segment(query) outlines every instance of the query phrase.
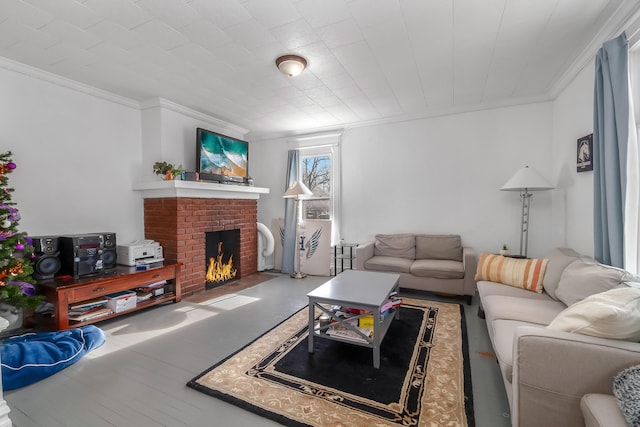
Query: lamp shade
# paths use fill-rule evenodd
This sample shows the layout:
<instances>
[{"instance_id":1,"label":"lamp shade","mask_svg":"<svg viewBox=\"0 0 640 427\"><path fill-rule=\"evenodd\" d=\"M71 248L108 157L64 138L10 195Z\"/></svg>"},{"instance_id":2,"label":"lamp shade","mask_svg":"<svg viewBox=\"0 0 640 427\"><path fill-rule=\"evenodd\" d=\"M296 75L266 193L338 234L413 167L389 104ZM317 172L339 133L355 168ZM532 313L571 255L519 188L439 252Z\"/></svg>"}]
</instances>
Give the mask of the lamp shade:
<instances>
[{"instance_id":1,"label":"lamp shade","mask_svg":"<svg viewBox=\"0 0 640 427\"><path fill-rule=\"evenodd\" d=\"M298 180L284 193L283 198L294 198L298 199L300 198L312 196L313 194L305 184L302 181Z\"/></svg>"},{"instance_id":2,"label":"lamp shade","mask_svg":"<svg viewBox=\"0 0 640 427\"><path fill-rule=\"evenodd\" d=\"M276 65L281 72L289 77L293 77L298 75L305 69L307 65L307 61L302 57L295 55L285 55L276 59Z\"/></svg>"},{"instance_id":3,"label":"lamp shade","mask_svg":"<svg viewBox=\"0 0 640 427\"><path fill-rule=\"evenodd\" d=\"M502 186L500 190L505 191L534 191L549 190L554 188L538 171L533 168L528 166L525 166L520 169Z\"/></svg>"}]
</instances>

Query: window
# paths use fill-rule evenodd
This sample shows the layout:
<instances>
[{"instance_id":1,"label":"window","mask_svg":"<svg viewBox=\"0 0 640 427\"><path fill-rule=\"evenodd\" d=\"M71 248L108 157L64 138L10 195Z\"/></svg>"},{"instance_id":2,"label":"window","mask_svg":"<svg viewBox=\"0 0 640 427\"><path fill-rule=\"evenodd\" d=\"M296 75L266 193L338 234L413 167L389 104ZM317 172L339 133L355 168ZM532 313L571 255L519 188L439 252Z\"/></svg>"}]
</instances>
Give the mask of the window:
<instances>
[{"instance_id":1,"label":"window","mask_svg":"<svg viewBox=\"0 0 640 427\"><path fill-rule=\"evenodd\" d=\"M330 154L323 154L306 156L301 151L301 172L302 180L313 193L313 196L303 201L302 206L303 218L308 219L332 219L331 186L331 165L332 163Z\"/></svg>"},{"instance_id":2,"label":"window","mask_svg":"<svg viewBox=\"0 0 640 427\"><path fill-rule=\"evenodd\" d=\"M629 79L629 103L630 111L634 111L635 116L630 117L627 153L626 175L627 177L624 210L624 230L623 243L624 247L623 264L625 269L635 274L640 273L640 186L638 178L640 174L640 155L637 136L640 132L638 110L638 102L640 98L640 61L639 40L640 32L635 31L635 36L628 40L630 46L628 67ZM636 26L640 25L637 21Z\"/></svg>"},{"instance_id":3,"label":"window","mask_svg":"<svg viewBox=\"0 0 640 427\"><path fill-rule=\"evenodd\" d=\"M299 149L299 175L307 187L313 192L313 196L301 202L301 220L330 220L332 224L332 245L339 241L340 227L340 144L341 134L332 134L318 135L302 137L295 140L290 140L291 148Z\"/></svg>"}]
</instances>

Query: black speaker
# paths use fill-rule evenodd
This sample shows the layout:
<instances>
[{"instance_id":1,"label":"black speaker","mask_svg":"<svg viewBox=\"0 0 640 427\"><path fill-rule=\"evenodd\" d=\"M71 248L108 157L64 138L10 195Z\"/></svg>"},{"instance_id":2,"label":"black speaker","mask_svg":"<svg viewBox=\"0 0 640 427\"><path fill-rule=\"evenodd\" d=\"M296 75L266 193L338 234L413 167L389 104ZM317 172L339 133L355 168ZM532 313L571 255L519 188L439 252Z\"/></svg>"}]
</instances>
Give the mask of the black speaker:
<instances>
[{"instance_id":1,"label":"black speaker","mask_svg":"<svg viewBox=\"0 0 640 427\"><path fill-rule=\"evenodd\" d=\"M115 233L103 233L103 251L101 257L104 269L110 269L115 268L117 259L116 244L116 237Z\"/></svg>"},{"instance_id":2,"label":"black speaker","mask_svg":"<svg viewBox=\"0 0 640 427\"><path fill-rule=\"evenodd\" d=\"M34 270L33 277L37 280L45 280L54 278L55 274L60 270L61 266L58 237L50 236L39 236L37 237L32 237L34 249Z\"/></svg>"}]
</instances>

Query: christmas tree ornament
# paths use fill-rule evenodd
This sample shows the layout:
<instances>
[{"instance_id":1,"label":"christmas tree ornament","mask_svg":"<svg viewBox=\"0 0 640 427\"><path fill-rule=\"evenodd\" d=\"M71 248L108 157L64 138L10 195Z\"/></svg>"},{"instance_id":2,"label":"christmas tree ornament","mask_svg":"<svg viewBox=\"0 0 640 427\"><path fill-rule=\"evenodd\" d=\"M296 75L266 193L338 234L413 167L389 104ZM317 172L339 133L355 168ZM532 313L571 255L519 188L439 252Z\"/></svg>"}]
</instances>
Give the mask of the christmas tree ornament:
<instances>
[{"instance_id":1,"label":"christmas tree ornament","mask_svg":"<svg viewBox=\"0 0 640 427\"><path fill-rule=\"evenodd\" d=\"M9 269L9 274L15 277L24 272L22 263L18 262L18 263Z\"/></svg>"}]
</instances>

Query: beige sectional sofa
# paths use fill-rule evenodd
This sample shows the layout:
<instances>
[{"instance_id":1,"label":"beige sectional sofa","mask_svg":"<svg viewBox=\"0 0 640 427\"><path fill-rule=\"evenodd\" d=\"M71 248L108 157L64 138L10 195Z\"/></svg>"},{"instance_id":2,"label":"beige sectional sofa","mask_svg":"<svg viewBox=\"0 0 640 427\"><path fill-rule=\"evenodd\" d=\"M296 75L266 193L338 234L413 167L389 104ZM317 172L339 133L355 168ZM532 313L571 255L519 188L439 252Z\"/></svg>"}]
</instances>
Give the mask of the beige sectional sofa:
<instances>
[{"instance_id":1,"label":"beige sectional sofa","mask_svg":"<svg viewBox=\"0 0 640 427\"><path fill-rule=\"evenodd\" d=\"M640 362L640 285L636 278L625 271L602 265L567 248L558 248L549 253L539 265L546 264L541 281L543 292L537 292L502 283L510 280L486 280L488 275L498 277L501 267L500 262L507 263L512 261L485 258L486 253L480 256L477 275L477 285L489 335L497 358L510 404L512 425L519 427L542 426L598 426L626 426L624 419L617 408L612 394L613 380L617 373Z\"/></svg>"},{"instance_id":2,"label":"beige sectional sofa","mask_svg":"<svg viewBox=\"0 0 640 427\"><path fill-rule=\"evenodd\" d=\"M367 242L358 246L356 252L356 261L357 269L400 273L399 283L401 288L407 288L453 295L465 296L469 305L476 290L474 276L476 269L477 257L475 252L472 248L463 246L460 235L446 234L380 234L376 235L374 241Z\"/></svg>"}]
</instances>

